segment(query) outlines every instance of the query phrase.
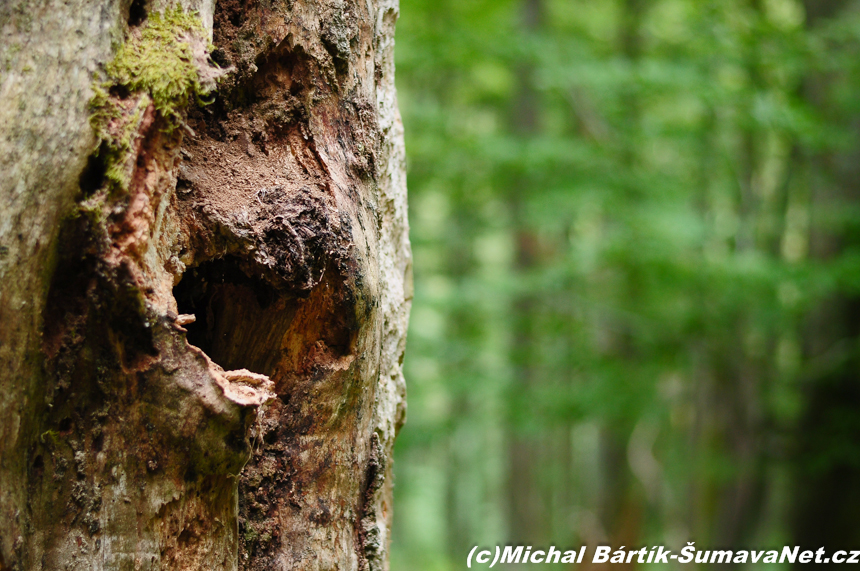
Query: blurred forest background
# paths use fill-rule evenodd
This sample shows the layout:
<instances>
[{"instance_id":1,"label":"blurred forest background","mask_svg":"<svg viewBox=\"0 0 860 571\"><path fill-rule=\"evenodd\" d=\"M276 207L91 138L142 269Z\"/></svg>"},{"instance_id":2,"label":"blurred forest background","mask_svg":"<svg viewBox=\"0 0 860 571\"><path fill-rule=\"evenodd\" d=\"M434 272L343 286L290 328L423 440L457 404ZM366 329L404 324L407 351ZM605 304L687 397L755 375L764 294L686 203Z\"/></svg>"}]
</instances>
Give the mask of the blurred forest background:
<instances>
[{"instance_id":1,"label":"blurred forest background","mask_svg":"<svg viewBox=\"0 0 860 571\"><path fill-rule=\"evenodd\" d=\"M408 420L397 442L392 569L396 571L462 570L470 547L503 543L567 546L604 543L632 548L659 543L677 551L689 540L704 549L793 545L860 548L860 178L860 1L827 0L402 0L397 41L398 90L406 129L416 293L407 348Z\"/></svg>"}]
</instances>

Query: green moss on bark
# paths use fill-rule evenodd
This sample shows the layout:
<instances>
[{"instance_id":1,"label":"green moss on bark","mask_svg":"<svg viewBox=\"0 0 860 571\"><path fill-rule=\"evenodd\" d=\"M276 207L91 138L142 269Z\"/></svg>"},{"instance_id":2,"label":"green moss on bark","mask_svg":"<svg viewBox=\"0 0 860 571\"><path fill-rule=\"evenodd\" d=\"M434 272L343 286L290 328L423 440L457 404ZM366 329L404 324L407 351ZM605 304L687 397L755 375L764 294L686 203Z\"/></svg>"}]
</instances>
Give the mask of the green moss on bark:
<instances>
[{"instance_id":1,"label":"green moss on bark","mask_svg":"<svg viewBox=\"0 0 860 571\"><path fill-rule=\"evenodd\" d=\"M93 84L94 95L90 101L91 124L98 137L97 153L105 165L105 177L113 189L126 189L132 169L131 151L146 109L151 103L162 119L160 127L169 133L182 123L181 112L190 105L205 103L205 98L215 90L217 80L226 73L209 60L212 47L206 39L207 33L197 14L184 12L181 8L152 14L142 30L134 31L105 68L107 79Z\"/></svg>"},{"instance_id":2,"label":"green moss on bark","mask_svg":"<svg viewBox=\"0 0 860 571\"><path fill-rule=\"evenodd\" d=\"M132 92L148 92L157 110L166 118L175 117L177 111L193 102L198 102L214 90L217 68L211 68L207 60L212 47L205 39L207 34L197 15L186 13L180 8L160 14L152 14L146 26L139 34L133 36L121 47L114 60L108 64L106 70L113 84L120 85Z\"/></svg>"},{"instance_id":3,"label":"green moss on bark","mask_svg":"<svg viewBox=\"0 0 860 571\"><path fill-rule=\"evenodd\" d=\"M105 166L104 176L114 190L127 188L132 169L131 158L135 138L139 132L144 113L153 100L147 93L137 94L134 98L120 99L109 96L106 90L99 88L93 99L93 113L91 121L99 139L99 145L95 152Z\"/></svg>"}]
</instances>

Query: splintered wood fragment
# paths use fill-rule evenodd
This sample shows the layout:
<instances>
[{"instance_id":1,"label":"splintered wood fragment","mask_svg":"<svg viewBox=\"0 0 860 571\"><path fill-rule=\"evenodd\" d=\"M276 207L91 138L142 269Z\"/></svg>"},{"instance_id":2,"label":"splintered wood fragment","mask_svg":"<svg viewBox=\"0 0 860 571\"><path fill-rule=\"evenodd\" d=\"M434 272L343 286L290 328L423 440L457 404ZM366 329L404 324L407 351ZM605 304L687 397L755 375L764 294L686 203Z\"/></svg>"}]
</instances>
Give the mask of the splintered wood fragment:
<instances>
[{"instance_id":1,"label":"splintered wood fragment","mask_svg":"<svg viewBox=\"0 0 860 571\"><path fill-rule=\"evenodd\" d=\"M260 406L272 400L276 397L274 390L274 383L265 375L254 373L245 369L223 371L212 362L209 369L216 381L221 387L226 397L234 402L243 406Z\"/></svg>"},{"instance_id":2,"label":"splintered wood fragment","mask_svg":"<svg viewBox=\"0 0 860 571\"><path fill-rule=\"evenodd\" d=\"M268 376L252 372L246 369L224 371L221 375L230 382L242 382L254 386L260 386L268 388L273 384Z\"/></svg>"},{"instance_id":3,"label":"splintered wood fragment","mask_svg":"<svg viewBox=\"0 0 860 571\"><path fill-rule=\"evenodd\" d=\"M178 325L183 326L196 322L196 316L192 314L181 314L177 316L175 321Z\"/></svg>"}]
</instances>

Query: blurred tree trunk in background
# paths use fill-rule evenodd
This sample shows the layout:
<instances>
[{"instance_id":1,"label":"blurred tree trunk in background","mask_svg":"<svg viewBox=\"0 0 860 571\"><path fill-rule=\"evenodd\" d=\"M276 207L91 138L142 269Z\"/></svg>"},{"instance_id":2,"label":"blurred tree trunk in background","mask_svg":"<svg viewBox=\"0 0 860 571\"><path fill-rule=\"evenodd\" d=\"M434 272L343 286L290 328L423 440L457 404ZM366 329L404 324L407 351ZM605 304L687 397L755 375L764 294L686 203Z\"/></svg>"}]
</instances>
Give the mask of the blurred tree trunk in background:
<instances>
[{"instance_id":1,"label":"blurred tree trunk in background","mask_svg":"<svg viewBox=\"0 0 860 571\"><path fill-rule=\"evenodd\" d=\"M632 473L630 460L631 436L636 420L613 416L602 423L599 442L600 454L598 458L602 483L598 511L605 541L613 545L634 545L640 535L647 499L643 487L647 482L638 481ZM617 160L622 169L619 173L621 193L631 206L641 202L642 194L637 182L641 164L641 122L642 96L636 81L628 81L619 93L621 104ZM615 45L618 56L633 77L639 71L643 49L642 24L651 2L647 0L622 0L618 5ZM603 358L633 365L637 360L635 334L628 325L607 314L595 324L595 333L603 327L607 329L600 333L607 340L600 349ZM635 266L622 268L622 295L633 302L641 296L640 276ZM626 564L619 564L619 568L632 568Z\"/></svg>"},{"instance_id":2,"label":"blurred tree trunk in background","mask_svg":"<svg viewBox=\"0 0 860 571\"><path fill-rule=\"evenodd\" d=\"M477 452L472 441L471 426L452 426L447 444L447 473L446 508L448 548L453 560L459 554L469 550L476 533L475 513L480 501L473 483L482 466L475 466ZM473 252L474 230L469 223L467 208L455 208L448 229L449 234L458 238L452 241L446 261L447 273L455 283L461 284L468 278L469 270L475 263ZM462 311L463 300L454 301L456 307L451 309L446 329L446 339L480 339L483 327L480 311L474 307L469 311ZM469 345L451 342L443 349L450 355L445 374L453 376L466 372L477 373ZM457 417L467 419L477 414L480 407L480 396L468 387L458 387L452 393L451 412Z\"/></svg>"},{"instance_id":3,"label":"blurred tree trunk in background","mask_svg":"<svg viewBox=\"0 0 860 571\"><path fill-rule=\"evenodd\" d=\"M537 376L540 367L538 347L540 337L538 332L540 307L537 293L522 287L511 302L513 379L508 407L512 421L508 438L508 481L509 539L519 544L536 544L548 537L547 517L548 505L544 500L545 488L540 477L546 473L547 433L535 433L522 420L526 417L523 413L531 408L540 380ZM512 219L515 253L513 270L525 284L540 262L540 240L527 223L527 196L536 191L534 178L530 177L527 166L512 173L511 186L508 191L508 206ZM512 131L526 142L537 136L540 130L540 95L535 86L534 66L526 57L516 62L517 94L513 101L510 118ZM524 42L534 41L544 24L544 0L522 0L520 11L522 37Z\"/></svg>"},{"instance_id":4,"label":"blurred tree trunk in background","mask_svg":"<svg viewBox=\"0 0 860 571\"><path fill-rule=\"evenodd\" d=\"M714 441L707 444L710 448L724 450L731 463L731 477L722 482L715 482L709 492L718 498L709 517L712 525L705 536L712 545L737 545L754 533L764 498L764 458L762 454L763 435L766 425L766 409L763 398L771 368L772 339L771 332L758 328L752 316L753 308L746 308L732 316L734 335L729 336L729 345L712 354L712 368L708 375L714 382L709 398L699 412L706 417ZM734 161L736 173L738 227L734 235L733 254L738 258L754 255L771 260L775 254L764 248L761 229L764 224L767 192L762 185L767 133L754 119L755 107L759 94L767 87L760 62L763 43L761 39L765 18L761 0L749 0L740 10L746 10L750 23L743 38L741 58L747 86L737 127L740 142ZM759 346L751 346L751 338ZM696 505L706 505L703 500Z\"/></svg>"},{"instance_id":5,"label":"blurred tree trunk in background","mask_svg":"<svg viewBox=\"0 0 860 571\"><path fill-rule=\"evenodd\" d=\"M860 505L860 459L856 451L860 445L860 355L860 296L840 292L825 299L809 317L804 334L804 350L810 364L807 378L806 412L797 427L794 471L795 475L794 542L806 548L824 547L829 551L856 548L860 539L854 506ZM802 148L802 156L812 190L810 202L812 221L809 256L825 264L857 249L860 245L856 224L827 224L842 212L853 212L860 203L860 150L856 145L860 129L860 118L855 109L851 117L839 117L838 86L844 79L839 72L814 71L802 82L801 95L812 109L830 123L841 121L853 132L855 145L852 149ZM838 17L851 4L843 0L806 0L807 26L812 32Z\"/></svg>"},{"instance_id":6,"label":"blurred tree trunk in background","mask_svg":"<svg viewBox=\"0 0 860 571\"><path fill-rule=\"evenodd\" d=\"M401 366L412 287L402 131L394 89L393 39L397 0L249 1L14 0L0 3L0 173L0 571L74 569L387 569L391 510L391 451L406 410Z\"/></svg>"},{"instance_id":7,"label":"blurred tree trunk in background","mask_svg":"<svg viewBox=\"0 0 860 571\"><path fill-rule=\"evenodd\" d=\"M600 459L603 482L600 504L601 519L608 541L613 545L634 545L640 535L647 499L644 491L649 482L637 481L632 472L630 460L631 438L637 420L614 417L602 426L600 443L601 449ZM620 98L622 102L618 163L624 168L620 174L623 197L633 205L641 203L643 194L637 180L641 172L642 96L637 82L629 80L622 90ZM648 0L622 0L619 4L616 49L624 65L628 66L632 79L640 69L643 50L643 21L653 1ZM633 366L638 359L634 332L629 324L618 322L608 315L609 330L603 334L612 339L607 343L605 359L622 361ZM623 268L623 296L633 303L642 296L641 275L635 265ZM621 568L631 568L626 562Z\"/></svg>"}]
</instances>

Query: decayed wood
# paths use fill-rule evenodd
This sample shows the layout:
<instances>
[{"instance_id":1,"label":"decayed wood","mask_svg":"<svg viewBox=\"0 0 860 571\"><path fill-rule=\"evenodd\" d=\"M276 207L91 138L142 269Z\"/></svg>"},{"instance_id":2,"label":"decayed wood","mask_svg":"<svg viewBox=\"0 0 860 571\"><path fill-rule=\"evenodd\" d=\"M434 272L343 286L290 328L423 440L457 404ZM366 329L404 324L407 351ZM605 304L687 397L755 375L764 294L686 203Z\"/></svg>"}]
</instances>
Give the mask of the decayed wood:
<instances>
[{"instance_id":1,"label":"decayed wood","mask_svg":"<svg viewBox=\"0 0 860 571\"><path fill-rule=\"evenodd\" d=\"M0 406L0 569L386 569L392 443L406 411L401 364L411 288L402 134L393 85L393 38L397 1L209 1L46 0L39 5L21 0L0 5L0 171ZM173 61L174 83L165 82L147 61Z\"/></svg>"}]
</instances>

